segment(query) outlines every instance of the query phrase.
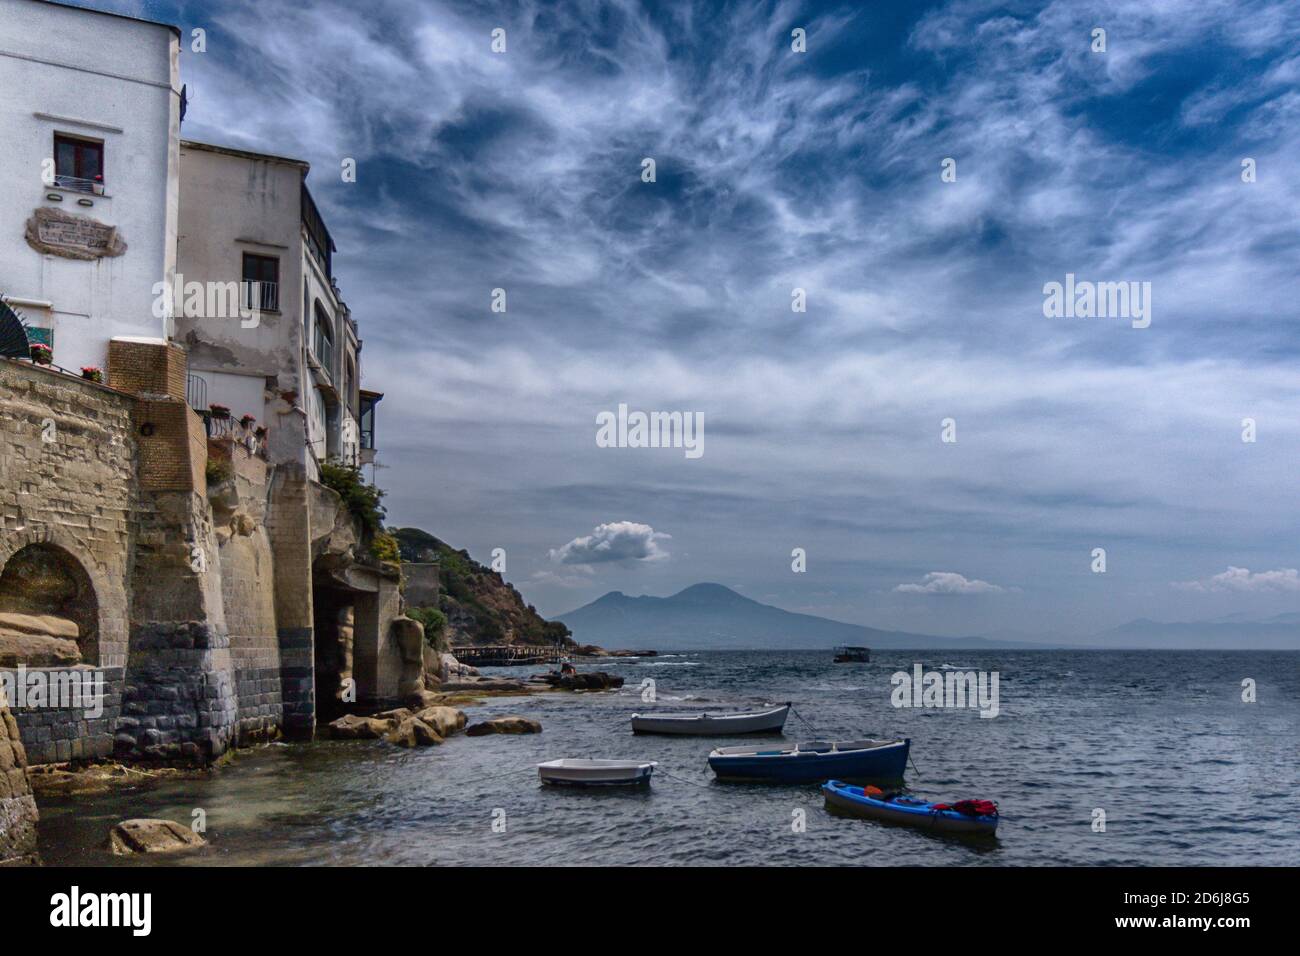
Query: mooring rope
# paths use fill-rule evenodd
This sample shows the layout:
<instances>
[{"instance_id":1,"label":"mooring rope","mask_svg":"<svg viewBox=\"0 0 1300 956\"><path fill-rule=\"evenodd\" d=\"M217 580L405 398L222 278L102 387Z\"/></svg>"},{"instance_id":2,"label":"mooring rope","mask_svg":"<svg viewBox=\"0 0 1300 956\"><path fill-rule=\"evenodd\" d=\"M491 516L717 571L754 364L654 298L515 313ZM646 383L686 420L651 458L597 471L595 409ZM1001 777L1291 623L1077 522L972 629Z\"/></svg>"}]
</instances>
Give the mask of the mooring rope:
<instances>
[{"instance_id":1,"label":"mooring rope","mask_svg":"<svg viewBox=\"0 0 1300 956\"><path fill-rule=\"evenodd\" d=\"M533 763L528 765L494 774L473 778L467 781L456 781L461 785L471 785L483 781L494 780L528 771L533 772L537 772L537 764Z\"/></svg>"}]
</instances>

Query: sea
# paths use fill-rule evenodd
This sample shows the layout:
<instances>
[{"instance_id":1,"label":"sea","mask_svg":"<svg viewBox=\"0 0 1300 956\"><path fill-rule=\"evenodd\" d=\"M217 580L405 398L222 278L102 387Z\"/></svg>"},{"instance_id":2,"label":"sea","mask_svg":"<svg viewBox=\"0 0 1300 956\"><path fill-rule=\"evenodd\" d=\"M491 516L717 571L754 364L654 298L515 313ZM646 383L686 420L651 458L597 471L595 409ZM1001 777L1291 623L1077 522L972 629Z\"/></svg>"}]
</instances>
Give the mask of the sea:
<instances>
[{"instance_id":1,"label":"sea","mask_svg":"<svg viewBox=\"0 0 1300 956\"><path fill-rule=\"evenodd\" d=\"M751 866L1296 865L1300 860L1300 652L1012 651L875 651L869 663L834 664L829 650L703 651L582 662L580 670L605 670L626 678L622 690L496 698L465 710L470 720L516 714L538 719L545 730L530 736L451 737L441 746L406 751L379 741L277 743L239 751L229 763L199 778L165 779L96 795L40 797L40 853L54 865L510 865ZM705 762L710 748L739 741L632 735L627 717L633 712L723 710L784 701L794 703L786 739L910 738L906 789L931 800L982 798L998 802L1002 816L996 839L964 839L829 814L817 785L718 784ZM658 760L659 767L648 789L589 791L539 786L535 764L562 756ZM113 824L134 816L204 821L207 848L175 858L129 859L110 856L106 838ZM894 674L912 676L918 663L924 673L975 672L998 676L998 715L986 718L970 706L902 706ZM530 670L512 667L484 672L523 677Z\"/></svg>"}]
</instances>

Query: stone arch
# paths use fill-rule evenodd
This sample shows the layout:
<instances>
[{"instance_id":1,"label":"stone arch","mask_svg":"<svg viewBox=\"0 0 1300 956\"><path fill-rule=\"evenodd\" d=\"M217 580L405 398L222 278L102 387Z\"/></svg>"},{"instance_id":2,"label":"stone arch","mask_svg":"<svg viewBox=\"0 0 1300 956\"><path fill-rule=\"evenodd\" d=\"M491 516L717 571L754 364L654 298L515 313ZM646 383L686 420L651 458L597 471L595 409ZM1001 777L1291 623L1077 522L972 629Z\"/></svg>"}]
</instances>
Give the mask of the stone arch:
<instances>
[{"instance_id":1,"label":"stone arch","mask_svg":"<svg viewBox=\"0 0 1300 956\"><path fill-rule=\"evenodd\" d=\"M29 529L23 532L7 534L0 541L0 612L52 615L69 619L77 624L82 663L96 665L101 664L101 640L107 635L101 596L106 593L106 583L96 563L80 544L59 529Z\"/></svg>"}]
</instances>

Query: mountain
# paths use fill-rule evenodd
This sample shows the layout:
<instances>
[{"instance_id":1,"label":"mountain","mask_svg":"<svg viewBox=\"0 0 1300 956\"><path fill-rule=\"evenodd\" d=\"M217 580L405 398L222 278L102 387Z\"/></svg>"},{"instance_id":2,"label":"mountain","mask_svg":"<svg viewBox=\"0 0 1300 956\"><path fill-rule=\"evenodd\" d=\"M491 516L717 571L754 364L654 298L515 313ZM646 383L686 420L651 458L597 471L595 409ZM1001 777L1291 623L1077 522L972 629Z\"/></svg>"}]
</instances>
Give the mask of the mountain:
<instances>
[{"instance_id":1,"label":"mountain","mask_svg":"<svg viewBox=\"0 0 1300 956\"><path fill-rule=\"evenodd\" d=\"M865 645L874 649L909 648L942 649L1036 648L1050 645L990 640L979 637L944 637L877 629L784 610L749 599L720 584L702 582L669 597L630 596L618 591L609 592L596 601L556 618L569 627L578 643L592 643L611 648L698 649L787 649L826 647L842 644Z\"/></svg>"},{"instance_id":2,"label":"mountain","mask_svg":"<svg viewBox=\"0 0 1300 956\"><path fill-rule=\"evenodd\" d=\"M532 605L526 604L521 594L498 573L472 559L466 550L457 550L434 536L418 528L396 528L388 531L397 541L403 562L439 563L439 609L447 619L443 637L448 645L519 643L530 644L568 643L569 634L563 624L545 621Z\"/></svg>"},{"instance_id":3,"label":"mountain","mask_svg":"<svg viewBox=\"0 0 1300 956\"><path fill-rule=\"evenodd\" d=\"M1244 620L1239 613L1212 620L1192 622L1162 622L1146 619L1139 619L1093 636L1087 642L1093 646L1164 649L1300 650L1300 614L1285 613L1263 620Z\"/></svg>"}]
</instances>

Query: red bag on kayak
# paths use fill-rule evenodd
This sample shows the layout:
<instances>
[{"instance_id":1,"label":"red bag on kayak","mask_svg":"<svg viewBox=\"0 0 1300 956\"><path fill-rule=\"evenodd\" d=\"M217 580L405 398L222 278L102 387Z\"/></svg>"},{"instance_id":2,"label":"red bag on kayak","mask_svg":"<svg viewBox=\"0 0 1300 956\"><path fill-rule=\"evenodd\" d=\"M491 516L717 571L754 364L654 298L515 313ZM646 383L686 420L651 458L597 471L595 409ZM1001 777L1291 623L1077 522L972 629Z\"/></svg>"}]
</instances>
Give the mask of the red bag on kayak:
<instances>
[{"instance_id":1,"label":"red bag on kayak","mask_svg":"<svg viewBox=\"0 0 1300 956\"><path fill-rule=\"evenodd\" d=\"M978 799L969 799L959 801L950 808L967 816L996 816L998 812L997 804L993 801Z\"/></svg>"}]
</instances>

